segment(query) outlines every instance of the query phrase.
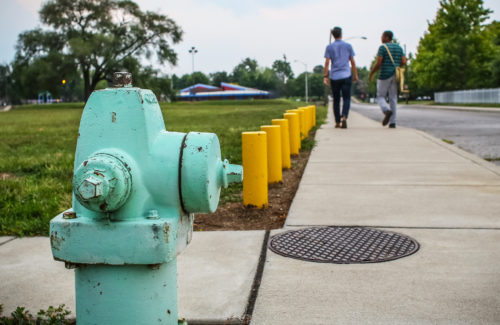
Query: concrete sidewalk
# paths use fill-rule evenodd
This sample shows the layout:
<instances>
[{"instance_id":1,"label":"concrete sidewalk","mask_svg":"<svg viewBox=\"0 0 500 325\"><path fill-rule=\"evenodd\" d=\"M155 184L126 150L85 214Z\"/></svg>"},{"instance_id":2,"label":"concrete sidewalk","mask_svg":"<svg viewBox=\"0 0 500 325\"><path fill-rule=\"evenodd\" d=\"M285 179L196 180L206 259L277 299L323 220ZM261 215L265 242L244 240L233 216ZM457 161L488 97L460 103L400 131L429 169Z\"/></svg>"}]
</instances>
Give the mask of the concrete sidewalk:
<instances>
[{"instance_id":1,"label":"concrete sidewalk","mask_svg":"<svg viewBox=\"0 0 500 325\"><path fill-rule=\"evenodd\" d=\"M195 232L191 243L178 259L178 283L179 317L183 317L193 324L240 324L246 310L264 238L265 231L222 231L218 232ZM50 240L46 237L22 238L0 237L0 304L4 305L4 315L9 315L18 306L24 306L35 315L40 309L65 304L72 313L69 318L75 318L75 306L74 271L65 269L64 263L53 261L50 249Z\"/></svg>"},{"instance_id":2,"label":"concrete sidewalk","mask_svg":"<svg viewBox=\"0 0 500 325\"><path fill-rule=\"evenodd\" d=\"M334 129L331 119L317 133L318 144L312 153L287 219L285 230L298 229L309 226L334 225L358 225L385 228L408 235L420 242L421 248L416 254L391 262L371 264L335 264L313 263L283 257L268 251L263 277L252 320L254 324L500 324L500 193L500 168L419 131L404 128L388 129L354 112L348 121L349 130Z\"/></svg>"}]
</instances>

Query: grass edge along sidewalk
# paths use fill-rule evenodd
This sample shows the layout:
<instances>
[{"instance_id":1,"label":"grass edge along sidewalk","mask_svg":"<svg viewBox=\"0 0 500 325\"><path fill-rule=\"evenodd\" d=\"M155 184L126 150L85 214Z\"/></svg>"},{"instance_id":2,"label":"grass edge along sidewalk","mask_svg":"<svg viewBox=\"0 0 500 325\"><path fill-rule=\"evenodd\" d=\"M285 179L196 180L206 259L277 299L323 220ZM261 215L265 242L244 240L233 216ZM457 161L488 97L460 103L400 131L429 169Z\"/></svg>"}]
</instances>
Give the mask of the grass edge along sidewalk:
<instances>
[{"instance_id":1,"label":"grass edge along sidewalk","mask_svg":"<svg viewBox=\"0 0 500 325\"><path fill-rule=\"evenodd\" d=\"M73 170L73 163L79 124L83 104L79 103L20 106L2 114L0 121L0 180L0 235L28 236L47 235L49 222L52 217L71 206L71 182ZM237 164L241 162L241 132L258 128L264 123L288 110L302 106L306 103L280 99L274 100L256 100L160 103L167 131L188 132L192 130L217 133L221 143L222 156ZM222 192L221 204L228 200L235 200L234 194L241 191L241 186L232 187Z\"/></svg>"}]
</instances>

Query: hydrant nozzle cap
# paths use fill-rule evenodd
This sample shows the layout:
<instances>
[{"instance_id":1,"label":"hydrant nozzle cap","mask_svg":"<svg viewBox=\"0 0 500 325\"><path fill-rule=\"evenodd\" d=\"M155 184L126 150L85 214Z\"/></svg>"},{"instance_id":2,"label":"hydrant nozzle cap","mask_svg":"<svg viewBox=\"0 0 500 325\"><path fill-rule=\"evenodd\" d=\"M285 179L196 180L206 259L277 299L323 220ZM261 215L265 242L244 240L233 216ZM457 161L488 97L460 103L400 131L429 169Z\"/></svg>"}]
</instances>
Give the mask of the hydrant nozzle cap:
<instances>
[{"instance_id":1,"label":"hydrant nozzle cap","mask_svg":"<svg viewBox=\"0 0 500 325\"><path fill-rule=\"evenodd\" d=\"M232 183L236 183L244 181L243 180L243 167L240 165L230 164L227 159L225 159L222 164L223 168L222 173L223 171L223 186L226 187L230 184Z\"/></svg>"},{"instance_id":2,"label":"hydrant nozzle cap","mask_svg":"<svg viewBox=\"0 0 500 325\"><path fill-rule=\"evenodd\" d=\"M126 87L132 87L132 74L128 72L115 72L113 76L113 87L117 88Z\"/></svg>"}]
</instances>

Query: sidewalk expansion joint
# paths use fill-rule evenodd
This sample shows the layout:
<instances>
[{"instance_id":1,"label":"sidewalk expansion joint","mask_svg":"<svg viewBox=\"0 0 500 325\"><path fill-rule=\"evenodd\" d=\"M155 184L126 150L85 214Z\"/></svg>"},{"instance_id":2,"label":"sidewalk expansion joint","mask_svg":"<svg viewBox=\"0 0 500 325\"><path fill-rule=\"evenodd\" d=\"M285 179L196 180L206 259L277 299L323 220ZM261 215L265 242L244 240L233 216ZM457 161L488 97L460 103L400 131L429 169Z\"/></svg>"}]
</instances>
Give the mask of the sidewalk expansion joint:
<instances>
[{"instance_id":1,"label":"sidewalk expansion joint","mask_svg":"<svg viewBox=\"0 0 500 325\"><path fill-rule=\"evenodd\" d=\"M259 290L263 274L267 254L269 237L270 237L270 230L266 230L261 250L258 264L251 290L247 306L245 313L243 316L242 323L240 324L246 325L250 324Z\"/></svg>"},{"instance_id":2,"label":"sidewalk expansion joint","mask_svg":"<svg viewBox=\"0 0 500 325\"><path fill-rule=\"evenodd\" d=\"M14 237L4 242L0 243L0 247L1 246L10 242L18 238L16 237Z\"/></svg>"}]
</instances>

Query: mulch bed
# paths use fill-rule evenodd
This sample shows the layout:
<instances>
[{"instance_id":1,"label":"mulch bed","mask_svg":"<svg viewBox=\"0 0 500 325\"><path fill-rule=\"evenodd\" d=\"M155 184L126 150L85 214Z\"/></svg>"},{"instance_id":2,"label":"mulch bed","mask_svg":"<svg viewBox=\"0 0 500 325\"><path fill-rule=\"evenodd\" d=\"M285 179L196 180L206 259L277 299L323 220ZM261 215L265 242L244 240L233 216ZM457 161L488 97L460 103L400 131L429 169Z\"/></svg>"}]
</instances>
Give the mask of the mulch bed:
<instances>
[{"instance_id":1,"label":"mulch bed","mask_svg":"<svg viewBox=\"0 0 500 325\"><path fill-rule=\"evenodd\" d=\"M287 170L283 170L283 181L279 183L269 185L268 195L269 205L267 208L244 207L242 202L230 202L218 207L217 212L210 214L195 214L194 229L196 231L225 230L245 230L274 229L281 228L285 221L292 201L294 197L304 170L310 155L310 151L303 150L299 155L291 157L292 164L292 168Z\"/></svg>"}]
</instances>

